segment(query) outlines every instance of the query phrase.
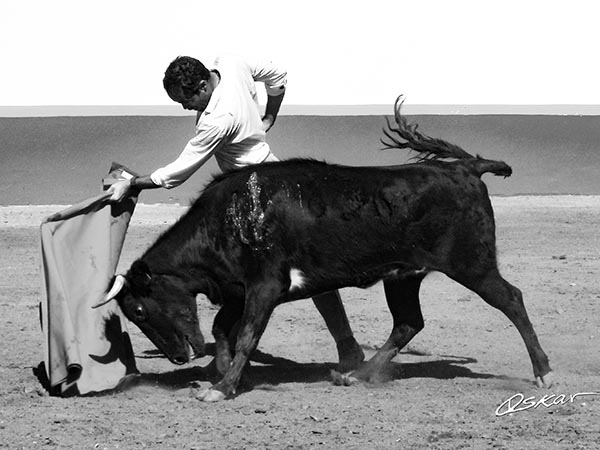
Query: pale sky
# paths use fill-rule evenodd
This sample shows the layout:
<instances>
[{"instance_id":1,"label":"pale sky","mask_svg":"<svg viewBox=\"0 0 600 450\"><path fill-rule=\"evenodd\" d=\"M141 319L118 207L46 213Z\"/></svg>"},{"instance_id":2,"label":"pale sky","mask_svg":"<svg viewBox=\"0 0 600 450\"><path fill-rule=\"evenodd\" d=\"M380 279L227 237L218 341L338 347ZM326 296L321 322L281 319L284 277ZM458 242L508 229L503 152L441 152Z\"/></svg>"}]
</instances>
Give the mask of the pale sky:
<instances>
[{"instance_id":1,"label":"pale sky","mask_svg":"<svg viewBox=\"0 0 600 450\"><path fill-rule=\"evenodd\" d=\"M173 105L161 86L166 65L177 55L191 55L202 60L222 52L263 56L282 62L289 71L286 105L352 105L391 104L400 92L413 104L473 104L544 105L561 104L600 105L599 8L596 1L456 0L283 1L101 0L4 0L0 2L1 106L70 105Z\"/></svg>"}]
</instances>

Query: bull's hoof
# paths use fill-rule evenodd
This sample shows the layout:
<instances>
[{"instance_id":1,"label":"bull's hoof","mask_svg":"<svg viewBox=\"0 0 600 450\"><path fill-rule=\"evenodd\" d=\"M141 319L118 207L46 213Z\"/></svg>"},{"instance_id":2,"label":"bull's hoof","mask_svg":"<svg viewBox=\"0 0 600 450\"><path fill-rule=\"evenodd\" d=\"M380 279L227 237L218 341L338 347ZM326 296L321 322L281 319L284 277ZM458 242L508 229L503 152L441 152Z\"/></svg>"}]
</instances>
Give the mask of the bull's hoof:
<instances>
[{"instance_id":1,"label":"bull's hoof","mask_svg":"<svg viewBox=\"0 0 600 450\"><path fill-rule=\"evenodd\" d=\"M337 346L339 361L338 368L340 372L348 372L357 368L358 368L365 358L364 352L353 336L338 343Z\"/></svg>"},{"instance_id":2,"label":"bull's hoof","mask_svg":"<svg viewBox=\"0 0 600 450\"><path fill-rule=\"evenodd\" d=\"M546 374L542 376L537 376L536 379L536 384L538 388L551 388L554 383L554 376L552 371L551 371Z\"/></svg>"},{"instance_id":3,"label":"bull's hoof","mask_svg":"<svg viewBox=\"0 0 600 450\"><path fill-rule=\"evenodd\" d=\"M337 376L333 370L332 373L332 378L337 385L349 386L360 383L365 383L374 385L378 385L386 383L396 378L398 374L398 370L390 364L375 364L371 361L362 365L359 368L348 373L337 373Z\"/></svg>"},{"instance_id":4,"label":"bull's hoof","mask_svg":"<svg viewBox=\"0 0 600 450\"><path fill-rule=\"evenodd\" d=\"M226 398L225 394L218 390L214 389L207 389L198 394L197 397L200 401L207 402L216 402L224 400Z\"/></svg>"},{"instance_id":5,"label":"bull's hoof","mask_svg":"<svg viewBox=\"0 0 600 450\"><path fill-rule=\"evenodd\" d=\"M337 386L351 386L356 384L359 382L358 378L354 377L351 372L347 373L341 373L332 369L330 375L331 373L332 382Z\"/></svg>"}]
</instances>

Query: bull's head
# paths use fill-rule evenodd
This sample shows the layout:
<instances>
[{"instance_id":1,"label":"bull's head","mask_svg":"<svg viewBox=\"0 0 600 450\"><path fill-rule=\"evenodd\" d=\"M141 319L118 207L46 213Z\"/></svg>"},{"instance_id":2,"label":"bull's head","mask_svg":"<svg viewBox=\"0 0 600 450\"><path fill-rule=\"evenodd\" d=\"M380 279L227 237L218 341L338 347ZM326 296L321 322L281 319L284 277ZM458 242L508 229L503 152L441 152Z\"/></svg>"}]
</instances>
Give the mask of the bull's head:
<instances>
[{"instance_id":1,"label":"bull's head","mask_svg":"<svg viewBox=\"0 0 600 450\"><path fill-rule=\"evenodd\" d=\"M204 355L204 340L200 331L195 296L186 290L182 279L173 275L152 274L148 266L140 260L134 262L126 276L120 275L116 277L112 287L103 301L99 303L96 307L100 306L113 299L117 300L126 317L141 329L141 330L172 363L183 364L193 358Z\"/></svg>"}]
</instances>

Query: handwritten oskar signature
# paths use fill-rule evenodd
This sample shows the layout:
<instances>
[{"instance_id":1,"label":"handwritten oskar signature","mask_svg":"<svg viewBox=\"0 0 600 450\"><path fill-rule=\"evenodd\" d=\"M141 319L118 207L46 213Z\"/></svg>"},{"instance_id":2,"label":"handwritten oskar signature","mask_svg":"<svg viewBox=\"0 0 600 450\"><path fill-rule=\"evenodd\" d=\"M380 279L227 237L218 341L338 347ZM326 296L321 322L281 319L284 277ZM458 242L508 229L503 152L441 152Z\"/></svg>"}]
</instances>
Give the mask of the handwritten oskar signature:
<instances>
[{"instance_id":1,"label":"handwritten oskar signature","mask_svg":"<svg viewBox=\"0 0 600 450\"><path fill-rule=\"evenodd\" d=\"M541 406L548 408L574 402L577 397L596 395L600 395L600 392L582 392L568 395L562 394L553 394L545 395L537 400L535 396L528 397L526 398L522 393L518 393L509 398L499 405L495 412L496 416L502 416L513 413L538 408Z\"/></svg>"}]
</instances>

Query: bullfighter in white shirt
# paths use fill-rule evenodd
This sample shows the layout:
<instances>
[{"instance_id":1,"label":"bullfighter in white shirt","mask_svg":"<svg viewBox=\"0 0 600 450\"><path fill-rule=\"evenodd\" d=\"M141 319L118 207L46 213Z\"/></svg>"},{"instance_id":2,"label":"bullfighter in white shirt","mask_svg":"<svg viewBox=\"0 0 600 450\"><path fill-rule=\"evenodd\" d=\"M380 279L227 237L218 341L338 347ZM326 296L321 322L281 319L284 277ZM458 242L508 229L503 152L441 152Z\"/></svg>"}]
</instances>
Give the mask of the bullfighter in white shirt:
<instances>
[{"instance_id":1,"label":"bullfighter in white shirt","mask_svg":"<svg viewBox=\"0 0 600 450\"><path fill-rule=\"evenodd\" d=\"M188 110L198 111L195 135L188 143L177 159L145 176L136 177L113 184L109 190L112 201L119 201L131 194L145 189L162 188L170 189L183 183L213 155L222 171L227 171L264 162L277 161L265 139L265 134L274 125L286 90L287 74L285 70L269 61L254 61L233 56L218 57L211 71L196 59L185 56L175 59L166 70L163 84L170 98ZM340 369L345 371L356 367L364 358L364 354L354 338L338 292L332 291L314 297L313 301L324 319L336 343L340 362ZM261 118L257 99L256 82L263 82L267 92L265 115Z\"/></svg>"}]
</instances>

